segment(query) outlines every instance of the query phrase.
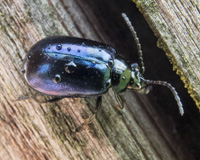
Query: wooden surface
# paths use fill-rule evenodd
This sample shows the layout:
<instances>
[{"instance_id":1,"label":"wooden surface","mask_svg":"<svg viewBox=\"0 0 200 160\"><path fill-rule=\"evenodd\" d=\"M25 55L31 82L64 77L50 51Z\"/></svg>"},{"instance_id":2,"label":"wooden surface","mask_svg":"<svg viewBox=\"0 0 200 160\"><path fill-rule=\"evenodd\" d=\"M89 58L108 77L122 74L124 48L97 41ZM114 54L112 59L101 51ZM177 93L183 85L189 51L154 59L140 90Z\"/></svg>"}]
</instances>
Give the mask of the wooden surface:
<instances>
[{"instance_id":1,"label":"wooden surface","mask_svg":"<svg viewBox=\"0 0 200 160\"><path fill-rule=\"evenodd\" d=\"M159 60L151 56L154 54L153 43L157 42L152 33L146 34L151 31L146 23L132 2L126 2L119 0L86 1L82 0L46 0L42 1L10 0L0 0L0 88L1 92L0 99L0 159L6 160L47 159L67 159L84 160L88 159L101 160L114 160L118 159L122 160L165 159L175 160L194 159L198 156L198 147L195 139L199 134L199 128L190 118L198 113L194 110L192 116L186 113L185 117L180 116L175 102L167 89L159 90L155 89L157 96L154 91L151 96L145 96L137 94L131 91L127 91L123 96L125 107L123 111L123 117L114 109L114 105L118 105L111 90L103 96L103 105L96 118L93 123L77 134L73 134L75 127L80 125L87 117L91 115L95 105L95 98L79 99L81 98L67 98L55 103L39 104L32 100L27 100L16 102L17 97L23 95L32 95L37 94L26 85L20 72L24 57L31 46L39 40L45 37L55 35L66 35L91 39L113 45L125 57L134 62L138 60L132 38L128 30L121 17L121 12L127 12L131 19L139 17L139 20L133 21L136 28L147 26L139 36L144 38L140 41L144 47L144 58L146 58L146 76L152 78L156 75L175 77L175 81L177 77L172 71L164 54L158 54ZM155 61L166 62L166 72L162 73L156 69L161 67L154 66ZM181 94L183 101L189 99L183 90L184 95ZM143 42L149 39L148 44ZM163 61L160 56L165 57ZM153 54L148 54L149 50ZM162 99L160 104L158 99ZM148 35L148 38L142 37ZM167 91L167 95L163 98L165 94ZM193 135L193 129L196 129ZM137 5L141 4L137 1ZM164 63L159 64L164 66ZM177 80L177 83L182 83Z\"/></svg>"},{"instance_id":2,"label":"wooden surface","mask_svg":"<svg viewBox=\"0 0 200 160\"><path fill-rule=\"evenodd\" d=\"M199 12L200 8L200 2L196 0L186 1L176 1L172 0L168 1L162 0L151 0L147 1L133 0L137 5L151 27L155 34L158 38L158 47L162 48L165 52L173 65L173 69L178 74L188 90L188 92L195 102L198 108L200 109L200 16Z\"/></svg>"}]
</instances>

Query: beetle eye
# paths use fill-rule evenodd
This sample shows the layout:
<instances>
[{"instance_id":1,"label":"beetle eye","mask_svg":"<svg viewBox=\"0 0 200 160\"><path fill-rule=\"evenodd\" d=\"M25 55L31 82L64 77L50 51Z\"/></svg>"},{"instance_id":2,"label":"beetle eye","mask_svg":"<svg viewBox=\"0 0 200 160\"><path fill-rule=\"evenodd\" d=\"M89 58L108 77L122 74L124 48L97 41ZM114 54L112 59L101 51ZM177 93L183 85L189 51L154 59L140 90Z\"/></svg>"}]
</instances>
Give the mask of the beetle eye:
<instances>
[{"instance_id":1,"label":"beetle eye","mask_svg":"<svg viewBox=\"0 0 200 160\"><path fill-rule=\"evenodd\" d=\"M58 74L56 74L53 79L54 84L55 83L59 83L61 80L61 76Z\"/></svg>"},{"instance_id":2,"label":"beetle eye","mask_svg":"<svg viewBox=\"0 0 200 160\"><path fill-rule=\"evenodd\" d=\"M109 66L112 67L114 63L113 60L109 60L108 63Z\"/></svg>"}]
</instances>

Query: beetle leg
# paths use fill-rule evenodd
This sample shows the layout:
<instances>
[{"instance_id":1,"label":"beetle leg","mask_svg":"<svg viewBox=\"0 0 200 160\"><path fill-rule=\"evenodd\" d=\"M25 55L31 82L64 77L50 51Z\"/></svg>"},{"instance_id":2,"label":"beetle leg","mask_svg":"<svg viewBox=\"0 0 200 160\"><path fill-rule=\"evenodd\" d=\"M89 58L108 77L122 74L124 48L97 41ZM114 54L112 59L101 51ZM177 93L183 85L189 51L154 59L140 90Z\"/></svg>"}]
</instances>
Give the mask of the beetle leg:
<instances>
[{"instance_id":1,"label":"beetle leg","mask_svg":"<svg viewBox=\"0 0 200 160\"><path fill-rule=\"evenodd\" d=\"M35 97L31 97L32 99L41 104L44 103L53 103L58 101L64 98L65 97L60 98L62 97L55 97L51 99L45 100L40 100Z\"/></svg>"},{"instance_id":2,"label":"beetle leg","mask_svg":"<svg viewBox=\"0 0 200 160\"><path fill-rule=\"evenodd\" d=\"M82 125L76 128L76 132L77 132L81 131L84 127L91 123L92 123L92 122L96 116L97 113L102 104L102 96L98 96L96 102L96 107L94 112L93 115L88 118L84 120L84 124L83 122Z\"/></svg>"},{"instance_id":3,"label":"beetle leg","mask_svg":"<svg viewBox=\"0 0 200 160\"><path fill-rule=\"evenodd\" d=\"M96 107L94 112L92 116L88 118L88 123L86 124L90 124L94 119L98 111L102 104L102 96L98 96L96 102Z\"/></svg>"},{"instance_id":4,"label":"beetle leg","mask_svg":"<svg viewBox=\"0 0 200 160\"><path fill-rule=\"evenodd\" d=\"M30 97L28 96L18 96L17 100L12 100L14 101L18 101L30 99Z\"/></svg>"},{"instance_id":5,"label":"beetle leg","mask_svg":"<svg viewBox=\"0 0 200 160\"><path fill-rule=\"evenodd\" d=\"M19 101L23 100L32 99L37 102L41 104L44 103L51 103L56 102L64 98L65 97L60 98L62 97L55 97L51 99L47 100L40 100L38 99L34 96L23 96L25 97L20 96L20 98L19 96L17 100L13 100L15 101Z\"/></svg>"},{"instance_id":6,"label":"beetle leg","mask_svg":"<svg viewBox=\"0 0 200 160\"><path fill-rule=\"evenodd\" d=\"M115 93L115 97L119 105L120 106L115 106L115 107L119 112L120 110L120 114L121 112L124 107L124 105L123 101L121 97L118 93Z\"/></svg>"}]
</instances>

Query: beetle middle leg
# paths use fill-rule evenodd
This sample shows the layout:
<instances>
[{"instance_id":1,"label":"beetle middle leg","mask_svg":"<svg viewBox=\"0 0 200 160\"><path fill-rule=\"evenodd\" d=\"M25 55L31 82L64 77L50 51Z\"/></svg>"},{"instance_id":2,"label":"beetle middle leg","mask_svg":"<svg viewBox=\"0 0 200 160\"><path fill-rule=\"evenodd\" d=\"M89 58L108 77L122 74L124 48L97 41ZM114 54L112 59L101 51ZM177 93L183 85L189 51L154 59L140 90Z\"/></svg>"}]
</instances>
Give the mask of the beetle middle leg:
<instances>
[{"instance_id":1,"label":"beetle middle leg","mask_svg":"<svg viewBox=\"0 0 200 160\"><path fill-rule=\"evenodd\" d=\"M92 122L96 116L97 113L102 104L102 96L98 96L96 102L96 107L94 112L93 115L92 115L88 118L84 120L84 124L83 122L79 127L76 128L75 132L79 132L80 131L86 126L91 123L92 123Z\"/></svg>"}]
</instances>

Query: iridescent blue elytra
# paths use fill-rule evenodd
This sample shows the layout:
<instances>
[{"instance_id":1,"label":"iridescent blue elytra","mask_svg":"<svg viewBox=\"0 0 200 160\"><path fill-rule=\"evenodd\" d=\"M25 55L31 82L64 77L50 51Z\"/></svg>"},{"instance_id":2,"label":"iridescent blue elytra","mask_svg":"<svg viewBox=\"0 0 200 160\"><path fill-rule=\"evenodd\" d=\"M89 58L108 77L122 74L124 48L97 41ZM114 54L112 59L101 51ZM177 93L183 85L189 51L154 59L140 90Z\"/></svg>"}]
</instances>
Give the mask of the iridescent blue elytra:
<instances>
[{"instance_id":1,"label":"iridescent blue elytra","mask_svg":"<svg viewBox=\"0 0 200 160\"><path fill-rule=\"evenodd\" d=\"M97 95L100 95L106 92L111 86L115 87L117 92L120 92L126 89L131 77L131 72L125 63L120 60L115 59L116 51L111 46L89 40L78 38L63 36L57 37L49 37L42 40L36 43L30 50L25 61L24 66L25 72L24 76L29 85L36 90L40 92L48 95L70 97L85 97Z\"/></svg>"},{"instance_id":2,"label":"iridescent blue elytra","mask_svg":"<svg viewBox=\"0 0 200 160\"><path fill-rule=\"evenodd\" d=\"M65 36L49 37L41 40L32 47L25 58L23 69L24 77L29 86L38 91L44 94L58 97L48 101L51 102L66 97L83 97L98 96L97 100L96 109L94 115L96 114L97 110L101 105L102 98L101 95L108 91L108 89L112 87L115 93L117 99L120 105L120 109L124 108L119 93L123 92L127 89L132 89L140 93L146 94L150 91L148 84L153 84L165 86L169 88L173 94L177 102L181 116L184 112L180 99L174 87L172 87L168 82L148 80L144 79L143 74L145 70L143 60L141 46L135 31L128 18L124 13L122 15L132 33L138 49L138 53L141 67L136 62L129 66L122 58L116 58L116 50L109 45L85 39ZM87 123L89 123L95 116L91 116Z\"/></svg>"}]
</instances>

